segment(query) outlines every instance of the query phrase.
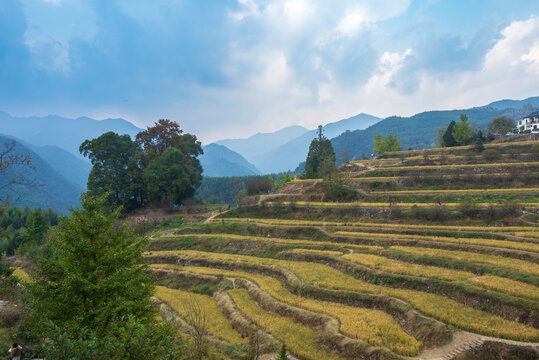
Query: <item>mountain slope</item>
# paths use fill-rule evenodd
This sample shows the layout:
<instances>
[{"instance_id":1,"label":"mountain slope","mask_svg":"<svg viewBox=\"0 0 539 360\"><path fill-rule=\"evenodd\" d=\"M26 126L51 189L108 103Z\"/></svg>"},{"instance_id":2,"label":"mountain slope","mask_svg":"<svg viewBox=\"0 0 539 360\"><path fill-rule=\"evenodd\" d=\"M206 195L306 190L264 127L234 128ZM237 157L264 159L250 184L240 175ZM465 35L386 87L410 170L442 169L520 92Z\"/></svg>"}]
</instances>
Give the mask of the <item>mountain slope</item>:
<instances>
[{"instance_id":1,"label":"mountain slope","mask_svg":"<svg viewBox=\"0 0 539 360\"><path fill-rule=\"evenodd\" d=\"M216 144L223 145L232 150L242 155L246 159L251 162L258 156L274 149L309 131L308 129L300 126L290 126L275 132L269 133L259 133L244 139L226 139L215 142Z\"/></svg>"},{"instance_id":2,"label":"mountain slope","mask_svg":"<svg viewBox=\"0 0 539 360\"><path fill-rule=\"evenodd\" d=\"M49 145L43 146L36 146L26 143L23 145L25 145L34 151L52 167L57 172L64 176L66 179L84 189L86 188L88 176L93 166L89 162L78 157L71 153L56 146Z\"/></svg>"},{"instance_id":3,"label":"mountain slope","mask_svg":"<svg viewBox=\"0 0 539 360\"><path fill-rule=\"evenodd\" d=\"M331 140L336 153L346 148L354 159L360 159L362 153L369 156L373 148L373 138L377 134L397 133L401 143L401 149L416 148L430 148L435 146L437 129L442 126L446 126L453 120L458 122L461 114L466 114L470 122L484 128L492 118L504 115L514 118L520 117L535 109L532 104L539 103L539 96L521 101L505 100L480 107L460 110L438 111L430 111L417 114L410 117L403 117L393 116L385 119L373 125L366 129L346 132L336 137ZM502 106L519 106L519 108L506 108Z\"/></svg>"},{"instance_id":4,"label":"mountain slope","mask_svg":"<svg viewBox=\"0 0 539 360\"><path fill-rule=\"evenodd\" d=\"M17 154L30 154L32 164L36 170L31 170L23 166L17 166L10 169L6 175L0 176L0 185L7 183L11 177L16 173L24 173L24 177L29 180L35 179L40 186L30 186L12 185L4 189L0 190L0 197L4 198L6 194L10 194L12 197L9 201L11 205L22 206L50 208L59 213L67 213L70 206L78 207L79 197L83 190L81 187L69 181L63 176L53 169L45 160L29 147L25 146L23 142L15 140L13 138L0 135L0 149L5 150L5 144L15 141Z\"/></svg>"},{"instance_id":5,"label":"mountain slope","mask_svg":"<svg viewBox=\"0 0 539 360\"><path fill-rule=\"evenodd\" d=\"M0 112L0 128L3 133L17 138L37 146L53 145L57 146L74 154L79 157L83 157L79 154L79 146L84 140L95 138L108 131L113 131L119 134L128 134L132 136L136 135L141 129L127 121L122 119L115 119L95 120L87 117L83 117L75 119L70 119L54 115L50 115L45 117L14 117L4 112Z\"/></svg>"},{"instance_id":6,"label":"mountain slope","mask_svg":"<svg viewBox=\"0 0 539 360\"><path fill-rule=\"evenodd\" d=\"M213 143L203 147L204 154L198 157L204 170L203 175L207 177L241 176L250 175L256 175L260 174L259 170L238 153L231 150L224 146Z\"/></svg>"},{"instance_id":7,"label":"mountain slope","mask_svg":"<svg viewBox=\"0 0 539 360\"><path fill-rule=\"evenodd\" d=\"M257 156L253 161L256 167L264 173L278 173L296 169L300 162L305 161L311 141L317 136L317 130L311 130L298 137L264 154ZM333 123L326 124L323 128L324 135L328 138L332 138L342 133L347 130L363 129L381 120L379 118L366 114L358 114L356 116Z\"/></svg>"}]
</instances>

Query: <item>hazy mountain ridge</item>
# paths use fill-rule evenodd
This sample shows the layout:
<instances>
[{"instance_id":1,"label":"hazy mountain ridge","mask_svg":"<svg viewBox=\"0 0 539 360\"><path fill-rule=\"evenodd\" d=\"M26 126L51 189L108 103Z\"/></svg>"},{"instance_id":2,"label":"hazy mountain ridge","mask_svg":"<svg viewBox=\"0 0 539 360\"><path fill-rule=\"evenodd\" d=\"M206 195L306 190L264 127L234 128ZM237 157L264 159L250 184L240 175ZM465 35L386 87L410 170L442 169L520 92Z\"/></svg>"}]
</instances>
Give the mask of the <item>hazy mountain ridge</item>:
<instances>
[{"instance_id":1,"label":"hazy mountain ridge","mask_svg":"<svg viewBox=\"0 0 539 360\"><path fill-rule=\"evenodd\" d=\"M283 145L280 146L271 151L257 157L254 163L263 173L276 173L290 171L294 171L300 162L305 161L311 141L317 136L317 128L307 132ZM355 116L332 123L327 124L323 126L324 135L330 139L348 130L364 129L381 120L381 119L371 115L362 113Z\"/></svg>"},{"instance_id":2,"label":"hazy mountain ridge","mask_svg":"<svg viewBox=\"0 0 539 360\"><path fill-rule=\"evenodd\" d=\"M241 155L223 145L213 143L202 147L205 154L199 156L203 169L203 176L216 177L240 176L255 175L261 174L260 172L254 165L249 162Z\"/></svg>"},{"instance_id":3,"label":"hazy mountain ridge","mask_svg":"<svg viewBox=\"0 0 539 360\"><path fill-rule=\"evenodd\" d=\"M14 185L0 190L0 196L3 197L8 193L14 197L9 201L11 205L35 207L50 208L59 213L67 213L69 207L77 207L80 195L84 190L82 187L70 181L55 169L35 151L31 147L27 146L23 142L8 136L0 135L0 147L4 148L4 144L15 141L16 145L15 150L16 154L31 154L31 164L35 167L35 170L25 169L27 179L35 179L40 186L28 186ZM0 178L0 181L4 182L8 180L10 173L9 171L6 178ZM23 170L20 166L11 170Z\"/></svg>"},{"instance_id":4,"label":"hazy mountain ridge","mask_svg":"<svg viewBox=\"0 0 539 360\"><path fill-rule=\"evenodd\" d=\"M293 125L271 133L258 133L247 138L241 139L226 139L214 142L215 144L227 146L227 148L240 154L247 160L251 162L258 156L268 152L300 136L309 131L309 130L301 126Z\"/></svg>"},{"instance_id":5,"label":"hazy mountain ridge","mask_svg":"<svg viewBox=\"0 0 539 360\"><path fill-rule=\"evenodd\" d=\"M79 146L84 140L95 138L106 132L111 131L121 134L128 134L133 137L142 130L131 123L121 118L113 119L96 120L86 117L80 117L76 119L71 119L55 115L40 117L35 116L31 117L14 117L4 112L0 112L0 128L3 133L25 141L35 146L43 146L52 145L68 151L77 156L82 157L79 153Z\"/></svg>"}]
</instances>

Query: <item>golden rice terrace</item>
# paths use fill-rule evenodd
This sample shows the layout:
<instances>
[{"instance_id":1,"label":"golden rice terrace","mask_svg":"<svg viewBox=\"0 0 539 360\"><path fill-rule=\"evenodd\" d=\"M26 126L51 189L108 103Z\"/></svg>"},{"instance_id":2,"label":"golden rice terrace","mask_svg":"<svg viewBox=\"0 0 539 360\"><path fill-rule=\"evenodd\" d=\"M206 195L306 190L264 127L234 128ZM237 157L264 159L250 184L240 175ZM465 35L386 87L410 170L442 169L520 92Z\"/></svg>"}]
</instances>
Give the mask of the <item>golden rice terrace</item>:
<instances>
[{"instance_id":1,"label":"golden rice terrace","mask_svg":"<svg viewBox=\"0 0 539 360\"><path fill-rule=\"evenodd\" d=\"M186 225L154 235L145 259L155 277L162 309L172 313L189 327L188 304L195 302L206 315L209 344L222 358L244 359L256 343L256 351L269 359L276 356L283 342L296 359L431 359L488 358L488 351L504 349L522 358L537 358L539 346L539 158L532 150L534 141L488 144L500 154L495 161L468 147L393 152L379 159L356 161L343 165L332 179L303 179L284 184L276 193L244 198L238 206L204 222Z\"/></svg>"}]
</instances>

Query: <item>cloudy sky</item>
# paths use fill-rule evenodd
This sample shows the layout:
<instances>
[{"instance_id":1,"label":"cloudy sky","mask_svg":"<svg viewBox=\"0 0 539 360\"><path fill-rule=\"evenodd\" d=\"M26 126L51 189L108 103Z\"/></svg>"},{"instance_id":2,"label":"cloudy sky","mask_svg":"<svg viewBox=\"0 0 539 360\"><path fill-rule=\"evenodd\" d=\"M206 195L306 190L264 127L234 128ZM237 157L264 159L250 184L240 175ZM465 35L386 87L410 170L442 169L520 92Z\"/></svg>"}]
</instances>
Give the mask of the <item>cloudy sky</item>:
<instances>
[{"instance_id":1,"label":"cloudy sky","mask_svg":"<svg viewBox=\"0 0 539 360\"><path fill-rule=\"evenodd\" d=\"M504 98L520 99L539 95L539 0L374 0L370 1L328 0L0 0L0 109L18 116L57 114L70 117L87 116L97 118L122 117L144 127L161 118L171 118L206 142L228 137L244 137L259 131L268 132L296 123L313 129L317 124L334 121L363 112L378 116L409 115L426 110L462 108L481 105Z\"/></svg>"}]
</instances>

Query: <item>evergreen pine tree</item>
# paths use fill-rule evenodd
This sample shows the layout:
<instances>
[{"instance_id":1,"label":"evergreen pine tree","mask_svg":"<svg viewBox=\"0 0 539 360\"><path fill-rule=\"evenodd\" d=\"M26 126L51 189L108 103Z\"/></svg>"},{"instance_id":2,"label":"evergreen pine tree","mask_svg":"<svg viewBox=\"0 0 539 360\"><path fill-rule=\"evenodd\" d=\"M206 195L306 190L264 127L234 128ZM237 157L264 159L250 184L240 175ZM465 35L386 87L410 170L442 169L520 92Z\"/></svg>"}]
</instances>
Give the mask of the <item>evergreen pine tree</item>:
<instances>
[{"instance_id":1,"label":"evergreen pine tree","mask_svg":"<svg viewBox=\"0 0 539 360\"><path fill-rule=\"evenodd\" d=\"M40 336L47 327L44 320L51 320L71 337L75 337L81 328L93 331L100 337L106 335L115 334L123 327L130 316L134 316L140 324L149 324L155 322L156 310L151 300L154 288L145 272L146 266L141 264L142 255L148 241L139 239L126 225L115 226L120 214L120 208L105 216L103 210L107 202L104 196L98 199L93 198L85 194L81 198L81 209L71 209L71 216L62 218L60 225L53 231L48 242L47 255L39 259L37 273L33 283L27 286L32 299L31 306L33 311L31 318L32 327Z\"/></svg>"},{"instance_id":2,"label":"evergreen pine tree","mask_svg":"<svg viewBox=\"0 0 539 360\"><path fill-rule=\"evenodd\" d=\"M312 140L309 148L309 152L306 160L304 178L312 178L325 177L336 169L335 166L336 156L330 140L325 137L322 132L322 127L321 124L318 128L318 137Z\"/></svg>"},{"instance_id":3,"label":"evergreen pine tree","mask_svg":"<svg viewBox=\"0 0 539 360\"><path fill-rule=\"evenodd\" d=\"M459 145L456 141L453 136L454 126L455 128L456 123L455 121L451 121L444 133L442 138L443 140L444 147L453 147Z\"/></svg>"},{"instance_id":4,"label":"evergreen pine tree","mask_svg":"<svg viewBox=\"0 0 539 360\"><path fill-rule=\"evenodd\" d=\"M36 209L28 216L25 225L23 232L22 230L21 238L22 242L21 246L23 251L26 251L33 246L39 246L44 242L45 236L48 230L49 226L42 212Z\"/></svg>"}]
</instances>

